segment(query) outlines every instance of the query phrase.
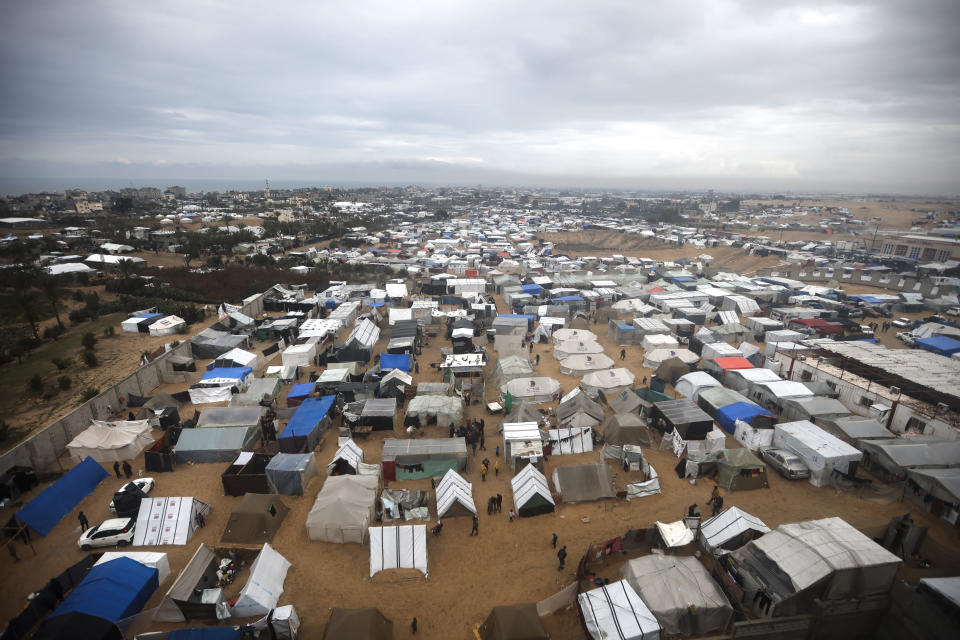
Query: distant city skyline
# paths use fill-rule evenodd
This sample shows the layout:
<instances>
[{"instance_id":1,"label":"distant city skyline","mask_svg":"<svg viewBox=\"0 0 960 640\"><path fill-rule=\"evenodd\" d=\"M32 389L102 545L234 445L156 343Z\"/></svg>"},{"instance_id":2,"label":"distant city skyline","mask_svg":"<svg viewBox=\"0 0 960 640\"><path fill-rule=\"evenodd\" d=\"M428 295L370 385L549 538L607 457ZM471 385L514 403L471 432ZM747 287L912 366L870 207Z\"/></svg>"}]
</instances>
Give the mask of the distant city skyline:
<instances>
[{"instance_id":1,"label":"distant city skyline","mask_svg":"<svg viewBox=\"0 0 960 640\"><path fill-rule=\"evenodd\" d=\"M257 181L358 185L471 185L762 192L859 193L950 196L960 193L960 54L956 36L960 5L955 0L901 1L816 0L772 3L762 0L704 0L686 3L591 2L425 2L269 3L169 0L159 3L51 2L7 4L0 42L0 194L17 194L45 184L55 191L104 181L102 189L192 181L212 184Z\"/></svg>"}]
</instances>

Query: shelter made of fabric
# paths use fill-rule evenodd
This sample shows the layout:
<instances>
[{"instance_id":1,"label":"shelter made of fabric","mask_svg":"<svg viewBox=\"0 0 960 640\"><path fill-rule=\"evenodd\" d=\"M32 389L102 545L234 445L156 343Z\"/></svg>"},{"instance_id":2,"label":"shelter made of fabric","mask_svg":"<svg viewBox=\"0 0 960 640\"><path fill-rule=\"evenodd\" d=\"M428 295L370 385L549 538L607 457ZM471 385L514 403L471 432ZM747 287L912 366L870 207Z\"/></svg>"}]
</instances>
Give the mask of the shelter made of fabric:
<instances>
[{"instance_id":1,"label":"shelter made of fabric","mask_svg":"<svg viewBox=\"0 0 960 640\"><path fill-rule=\"evenodd\" d=\"M65 474L53 484L42 491L16 513L18 520L27 525L42 536L46 536L58 522L98 486L101 481L111 475L92 457L88 457Z\"/></svg>"}]
</instances>

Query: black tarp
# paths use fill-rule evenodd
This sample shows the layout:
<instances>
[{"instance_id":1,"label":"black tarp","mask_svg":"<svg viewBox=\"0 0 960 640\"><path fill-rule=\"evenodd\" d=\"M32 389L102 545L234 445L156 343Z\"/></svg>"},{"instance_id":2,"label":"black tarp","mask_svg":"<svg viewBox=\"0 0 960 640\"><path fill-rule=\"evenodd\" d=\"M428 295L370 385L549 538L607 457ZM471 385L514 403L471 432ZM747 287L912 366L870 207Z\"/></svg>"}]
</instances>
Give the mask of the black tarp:
<instances>
[{"instance_id":1,"label":"black tarp","mask_svg":"<svg viewBox=\"0 0 960 640\"><path fill-rule=\"evenodd\" d=\"M115 493L113 498L113 502L117 517L126 518L136 517L138 515L142 499L148 496L133 483L129 483L122 490Z\"/></svg>"}]
</instances>

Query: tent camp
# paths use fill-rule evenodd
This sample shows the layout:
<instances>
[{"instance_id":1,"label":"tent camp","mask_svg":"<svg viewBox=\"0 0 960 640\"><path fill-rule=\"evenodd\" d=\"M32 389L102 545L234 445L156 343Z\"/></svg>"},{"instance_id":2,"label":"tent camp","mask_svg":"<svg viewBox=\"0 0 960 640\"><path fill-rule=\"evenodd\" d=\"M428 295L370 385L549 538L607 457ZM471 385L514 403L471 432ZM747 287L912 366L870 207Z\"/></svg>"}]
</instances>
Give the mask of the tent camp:
<instances>
[{"instance_id":1,"label":"tent camp","mask_svg":"<svg viewBox=\"0 0 960 640\"><path fill-rule=\"evenodd\" d=\"M186 545L198 526L197 515L206 516L212 510L208 505L192 497L156 497L142 499L138 514L132 545L138 546Z\"/></svg>"},{"instance_id":2,"label":"tent camp","mask_svg":"<svg viewBox=\"0 0 960 640\"><path fill-rule=\"evenodd\" d=\"M362 544L368 527L374 518L379 481L377 476L367 475L328 476L306 519L306 526L309 539L343 544L350 543Z\"/></svg>"},{"instance_id":3,"label":"tent camp","mask_svg":"<svg viewBox=\"0 0 960 640\"><path fill-rule=\"evenodd\" d=\"M404 525L400 526L369 527L370 551L370 578L382 571L393 569L414 569L420 571L425 577L429 577L427 557L427 533L425 525Z\"/></svg>"},{"instance_id":4,"label":"tent camp","mask_svg":"<svg viewBox=\"0 0 960 640\"><path fill-rule=\"evenodd\" d=\"M311 479L320 475L313 452L310 453L297 454L279 453L274 456L265 469L269 487L272 493L294 496L302 496Z\"/></svg>"},{"instance_id":5,"label":"tent camp","mask_svg":"<svg viewBox=\"0 0 960 640\"><path fill-rule=\"evenodd\" d=\"M171 572L167 553L157 552L110 551L109 551L102 554L98 560L94 563L94 566L103 564L114 560L118 558L128 558L150 568L155 568L158 572L158 585L162 585L169 576Z\"/></svg>"},{"instance_id":6,"label":"tent camp","mask_svg":"<svg viewBox=\"0 0 960 640\"><path fill-rule=\"evenodd\" d=\"M200 619L212 622L217 620L216 610L217 602L203 602L204 590L218 588L217 568L219 564L213 551L201 543L193 555L164 596L153 618L154 622L178 622L193 619Z\"/></svg>"},{"instance_id":7,"label":"tent camp","mask_svg":"<svg viewBox=\"0 0 960 640\"><path fill-rule=\"evenodd\" d=\"M101 463L111 463L117 461L131 460L137 457L142 450L153 445L154 440L151 434L152 428L148 420L111 422L93 420L91 426L76 436L66 447L72 457L78 463L88 456Z\"/></svg>"},{"instance_id":8,"label":"tent camp","mask_svg":"<svg viewBox=\"0 0 960 640\"><path fill-rule=\"evenodd\" d=\"M286 453L299 453L313 451L317 446L324 431L330 424L330 411L336 398L333 394L319 398L308 398L299 405L282 432L278 436L279 450Z\"/></svg>"},{"instance_id":9,"label":"tent camp","mask_svg":"<svg viewBox=\"0 0 960 640\"><path fill-rule=\"evenodd\" d=\"M514 502L518 516L523 517L534 516L555 511L555 504L547 483L546 478L534 465L525 465L511 480Z\"/></svg>"},{"instance_id":10,"label":"tent camp","mask_svg":"<svg viewBox=\"0 0 960 640\"><path fill-rule=\"evenodd\" d=\"M627 561L622 570L624 578L634 589L660 623L667 634L697 635L726 629L733 617L733 611L723 592L700 562L692 556L670 556L653 554Z\"/></svg>"},{"instance_id":11,"label":"tent camp","mask_svg":"<svg viewBox=\"0 0 960 640\"><path fill-rule=\"evenodd\" d=\"M458 516L477 515L472 493L472 484L468 482L459 474L451 469L445 474L436 487L437 518Z\"/></svg>"},{"instance_id":12,"label":"tent camp","mask_svg":"<svg viewBox=\"0 0 960 640\"><path fill-rule=\"evenodd\" d=\"M263 544L263 547L251 566L248 580L240 592L237 601L232 608L232 616L240 618L267 614L275 608L283 591L284 580L291 564L268 544Z\"/></svg>"},{"instance_id":13,"label":"tent camp","mask_svg":"<svg viewBox=\"0 0 960 640\"><path fill-rule=\"evenodd\" d=\"M450 469L461 471L466 470L467 458L467 448L464 438L430 438L402 439L388 438L383 441L382 462L384 480L388 482L411 479L419 479L431 477L441 477Z\"/></svg>"},{"instance_id":14,"label":"tent camp","mask_svg":"<svg viewBox=\"0 0 960 640\"><path fill-rule=\"evenodd\" d=\"M592 463L583 465L558 467L553 470L552 479L556 492L560 494L562 502L567 503L585 502L615 497L609 467L604 463Z\"/></svg>"},{"instance_id":15,"label":"tent camp","mask_svg":"<svg viewBox=\"0 0 960 640\"><path fill-rule=\"evenodd\" d=\"M365 401L360 416L360 425L371 427L374 430L394 430L397 422L397 402L392 398L373 398Z\"/></svg>"},{"instance_id":16,"label":"tent camp","mask_svg":"<svg viewBox=\"0 0 960 640\"><path fill-rule=\"evenodd\" d=\"M50 486L45 489L15 513L19 521L29 526L36 532L43 536L47 535L59 521L97 487L102 480L110 475L103 467L92 458L88 457L70 470Z\"/></svg>"},{"instance_id":17,"label":"tent camp","mask_svg":"<svg viewBox=\"0 0 960 640\"><path fill-rule=\"evenodd\" d=\"M285 399L287 408L294 408L299 406L303 401L311 396L315 390L316 384L312 382L296 384L294 384L287 394Z\"/></svg>"},{"instance_id":18,"label":"tent camp","mask_svg":"<svg viewBox=\"0 0 960 640\"><path fill-rule=\"evenodd\" d=\"M556 410L556 417L559 424L572 427L588 427L598 425L604 419L605 413L603 406L593 400L577 387L572 392L562 399Z\"/></svg>"},{"instance_id":19,"label":"tent camp","mask_svg":"<svg viewBox=\"0 0 960 640\"><path fill-rule=\"evenodd\" d=\"M749 609L751 601L755 615L785 616L805 613L813 610L813 599L832 600L863 597L887 592L891 587L902 560L840 518L830 518L782 525L729 554L733 566L741 575L744 594L743 602ZM763 612L753 595L759 590L765 591L773 603L769 611Z\"/></svg>"},{"instance_id":20,"label":"tent camp","mask_svg":"<svg viewBox=\"0 0 960 640\"><path fill-rule=\"evenodd\" d=\"M279 378L254 378L245 392L231 396L230 406L257 406L264 402L271 403L279 396L281 385Z\"/></svg>"},{"instance_id":21,"label":"tent camp","mask_svg":"<svg viewBox=\"0 0 960 640\"><path fill-rule=\"evenodd\" d=\"M406 415L407 419L415 419L421 426L425 426L432 418L438 426L445 426L454 423L459 424L462 418L464 409L464 400L457 396L423 395L418 395L411 399L407 406Z\"/></svg>"},{"instance_id":22,"label":"tent camp","mask_svg":"<svg viewBox=\"0 0 960 640\"><path fill-rule=\"evenodd\" d=\"M227 524L221 539L222 544L235 544L256 545L270 542L290 510L276 495L247 493L231 513Z\"/></svg>"},{"instance_id":23,"label":"tent camp","mask_svg":"<svg viewBox=\"0 0 960 640\"><path fill-rule=\"evenodd\" d=\"M518 354L506 357L499 360L491 378L493 384L497 387L501 387L515 378L533 377L537 375L532 364L526 356Z\"/></svg>"},{"instance_id":24,"label":"tent camp","mask_svg":"<svg viewBox=\"0 0 960 640\"><path fill-rule=\"evenodd\" d=\"M115 623L139 613L159 584L157 568L146 566L126 556L99 565L95 565L71 593L64 598L62 604L50 615L49 619L75 613L81 613ZM86 637L82 628L74 628L71 637Z\"/></svg>"},{"instance_id":25,"label":"tent camp","mask_svg":"<svg viewBox=\"0 0 960 640\"><path fill-rule=\"evenodd\" d=\"M121 322L121 329L123 332L136 333L148 333L150 325L158 321L163 317L163 313L147 313L134 316L126 319Z\"/></svg>"},{"instance_id":26,"label":"tent camp","mask_svg":"<svg viewBox=\"0 0 960 640\"><path fill-rule=\"evenodd\" d=\"M543 626L535 604L524 604L508 606L495 606L485 621L480 626L476 633L480 640L550 640L550 636Z\"/></svg>"},{"instance_id":27,"label":"tent camp","mask_svg":"<svg viewBox=\"0 0 960 640\"><path fill-rule=\"evenodd\" d=\"M555 358L562 361L573 355L598 355L603 353L604 349L598 342L592 341L567 340L555 345L552 352Z\"/></svg>"},{"instance_id":28,"label":"tent camp","mask_svg":"<svg viewBox=\"0 0 960 640\"><path fill-rule=\"evenodd\" d=\"M208 427L201 429L184 429L181 433L174 450L177 463L182 464L190 462L195 463L230 462L234 460L241 451L252 449L260 436L259 428L253 427Z\"/></svg>"},{"instance_id":29,"label":"tent camp","mask_svg":"<svg viewBox=\"0 0 960 640\"><path fill-rule=\"evenodd\" d=\"M578 595L578 601L584 622L592 640L607 640L611 638L622 640L660 640L660 625L656 618L626 579L588 591L582 592Z\"/></svg>"},{"instance_id":30,"label":"tent camp","mask_svg":"<svg viewBox=\"0 0 960 640\"><path fill-rule=\"evenodd\" d=\"M619 368L593 372L583 377L580 386L591 398L595 398L602 393L604 397L613 397L632 386L636 377L629 369Z\"/></svg>"},{"instance_id":31,"label":"tent camp","mask_svg":"<svg viewBox=\"0 0 960 640\"><path fill-rule=\"evenodd\" d=\"M636 413L618 413L611 416L603 425L601 430L607 443L613 445L628 445L651 446L651 440L649 428L643 420Z\"/></svg>"},{"instance_id":32,"label":"tent camp","mask_svg":"<svg viewBox=\"0 0 960 640\"><path fill-rule=\"evenodd\" d=\"M215 368L204 373L199 382L188 390L192 404L202 404L214 402L230 401L233 388L240 392L246 391L253 376L252 367L230 367L228 368Z\"/></svg>"},{"instance_id":33,"label":"tent camp","mask_svg":"<svg viewBox=\"0 0 960 640\"><path fill-rule=\"evenodd\" d=\"M844 474L856 469L856 465L863 456L861 451L821 429L808 421L775 424L773 442L775 447L782 448L795 453L810 470L810 483L816 486L822 486L830 482L832 471L835 469Z\"/></svg>"},{"instance_id":34,"label":"tent camp","mask_svg":"<svg viewBox=\"0 0 960 640\"><path fill-rule=\"evenodd\" d=\"M219 356L205 367L208 372L218 368L228 368L249 367L253 369L259 368L261 364L259 356L255 353L241 349L235 348Z\"/></svg>"},{"instance_id":35,"label":"tent camp","mask_svg":"<svg viewBox=\"0 0 960 640\"><path fill-rule=\"evenodd\" d=\"M322 640L394 640L392 621L388 619L375 607L355 609L335 608L331 609L330 617L324 630Z\"/></svg>"},{"instance_id":36,"label":"tent camp","mask_svg":"<svg viewBox=\"0 0 960 640\"><path fill-rule=\"evenodd\" d=\"M501 398L505 399L508 394L516 401L522 400L532 404L548 402L555 400L561 389L560 383L556 379L548 377L526 377L513 379L501 386Z\"/></svg>"},{"instance_id":37,"label":"tent camp","mask_svg":"<svg viewBox=\"0 0 960 640\"><path fill-rule=\"evenodd\" d=\"M683 364L688 366L696 364L699 361L700 357L687 349L674 348L676 349L656 349L644 353L642 366L656 370L666 362L673 359L677 359Z\"/></svg>"},{"instance_id":38,"label":"tent camp","mask_svg":"<svg viewBox=\"0 0 960 640\"><path fill-rule=\"evenodd\" d=\"M753 539L771 531L761 520L735 506L727 508L701 524L697 536L699 543L704 550L714 555L720 555L738 549Z\"/></svg>"},{"instance_id":39,"label":"tent camp","mask_svg":"<svg viewBox=\"0 0 960 640\"><path fill-rule=\"evenodd\" d=\"M281 355L281 361L283 366L290 366L307 367L312 365L316 354L317 345L312 343L300 344L292 345L284 350Z\"/></svg>"},{"instance_id":40,"label":"tent camp","mask_svg":"<svg viewBox=\"0 0 960 640\"><path fill-rule=\"evenodd\" d=\"M380 464L367 464L363 462L364 455L362 450L352 439L348 439L337 450L327 468L327 474L331 476L342 475L369 475L380 476Z\"/></svg>"}]
</instances>

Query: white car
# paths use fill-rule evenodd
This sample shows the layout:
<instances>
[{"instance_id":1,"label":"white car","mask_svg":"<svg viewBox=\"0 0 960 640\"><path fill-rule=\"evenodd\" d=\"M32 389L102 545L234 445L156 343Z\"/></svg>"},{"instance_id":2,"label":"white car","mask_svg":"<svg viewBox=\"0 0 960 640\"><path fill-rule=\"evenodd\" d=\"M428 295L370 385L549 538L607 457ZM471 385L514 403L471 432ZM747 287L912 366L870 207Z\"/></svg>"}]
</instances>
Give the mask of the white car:
<instances>
[{"instance_id":1,"label":"white car","mask_svg":"<svg viewBox=\"0 0 960 640\"><path fill-rule=\"evenodd\" d=\"M912 326L913 321L908 318L901 317L891 322L892 326L900 328L906 328Z\"/></svg>"},{"instance_id":2,"label":"white car","mask_svg":"<svg viewBox=\"0 0 960 640\"><path fill-rule=\"evenodd\" d=\"M951 307L944 312L948 315L955 317L960 316L960 307Z\"/></svg>"},{"instance_id":3,"label":"white car","mask_svg":"<svg viewBox=\"0 0 960 640\"><path fill-rule=\"evenodd\" d=\"M149 495L155 486L155 480L151 477L147 477L143 478L139 478L123 485L116 493L124 492L131 485L137 486L143 493ZM113 500L110 501L109 508L111 512L116 513L115 505Z\"/></svg>"},{"instance_id":4,"label":"white car","mask_svg":"<svg viewBox=\"0 0 960 640\"><path fill-rule=\"evenodd\" d=\"M83 533L78 541L78 545L84 552L97 547L128 546L133 540L136 521L134 518L115 518L107 520Z\"/></svg>"},{"instance_id":5,"label":"white car","mask_svg":"<svg viewBox=\"0 0 960 640\"><path fill-rule=\"evenodd\" d=\"M908 345L913 345L917 339L916 335L910 332L900 332L896 334L896 337Z\"/></svg>"}]
</instances>

